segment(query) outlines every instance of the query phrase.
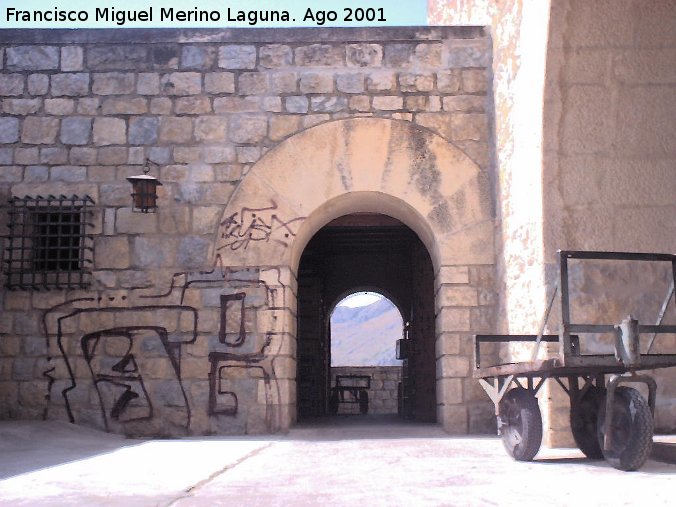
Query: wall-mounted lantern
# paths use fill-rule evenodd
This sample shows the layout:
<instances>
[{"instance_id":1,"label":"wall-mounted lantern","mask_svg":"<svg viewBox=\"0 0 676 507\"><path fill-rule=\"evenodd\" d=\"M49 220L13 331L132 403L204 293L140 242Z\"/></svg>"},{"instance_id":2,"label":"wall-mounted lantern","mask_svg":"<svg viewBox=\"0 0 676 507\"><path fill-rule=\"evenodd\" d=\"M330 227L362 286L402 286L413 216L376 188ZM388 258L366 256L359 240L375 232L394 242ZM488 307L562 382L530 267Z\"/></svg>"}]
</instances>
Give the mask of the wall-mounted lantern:
<instances>
[{"instance_id":1,"label":"wall-mounted lantern","mask_svg":"<svg viewBox=\"0 0 676 507\"><path fill-rule=\"evenodd\" d=\"M153 213L157 210L157 187L163 184L156 178L149 175L149 164L157 165L148 160L144 167L144 174L135 176L128 177L127 179L132 185L132 212Z\"/></svg>"}]
</instances>

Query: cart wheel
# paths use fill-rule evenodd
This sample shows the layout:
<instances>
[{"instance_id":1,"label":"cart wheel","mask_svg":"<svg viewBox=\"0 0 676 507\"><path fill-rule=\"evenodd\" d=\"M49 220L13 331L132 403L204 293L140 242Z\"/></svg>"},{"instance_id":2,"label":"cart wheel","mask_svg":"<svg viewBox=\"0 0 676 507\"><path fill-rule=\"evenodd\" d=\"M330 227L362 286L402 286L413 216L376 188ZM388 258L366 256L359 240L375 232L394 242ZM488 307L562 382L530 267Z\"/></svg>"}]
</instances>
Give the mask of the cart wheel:
<instances>
[{"instance_id":1,"label":"cart wheel","mask_svg":"<svg viewBox=\"0 0 676 507\"><path fill-rule=\"evenodd\" d=\"M367 414L369 405L368 391L363 390L359 392L359 405L360 413L363 414Z\"/></svg>"},{"instance_id":2,"label":"cart wheel","mask_svg":"<svg viewBox=\"0 0 676 507\"><path fill-rule=\"evenodd\" d=\"M508 453L517 461L529 461L533 459L540 447L542 439L542 423L541 414L537 400L531 392L519 387L509 390L501 401L500 406L501 431L503 443Z\"/></svg>"},{"instance_id":3,"label":"cart wheel","mask_svg":"<svg viewBox=\"0 0 676 507\"><path fill-rule=\"evenodd\" d=\"M329 400L329 412L334 415L338 414L339 403L338 392L334 390L331 394Z\"/></svg>"},{"instance_id":4,"label":"cart wheel","mask_svg":"<svg viewBox=\"0 0 676 507\"><path fill-rule=\"evenodd\" d=\"M600 446L607 461L615 468L626 471L633 471L639 469L646 461L651 451L653 431L653 420L650 408L645 400L636 389L625 387L618 387L615 391L613 419L611 426L612 436L611 444L612 448L608 450L603 449L606 406L605 398L599 409L597 432Z\"/></svg>"},{"instance_id":5,"label":"cart wheel","mask_svg":"<svg viewBox=\"0 0 676 507\"><path fill-rule=\"evenodd\" d=\"M605 400L605 389L594 386L590 386L583 396L576 402L571 401L570 424L573 437L578 447L588 458L595 459L601 459L604 457L599 441L597 433L597 423L600 406Z\"/></svg>"}]
</instances>

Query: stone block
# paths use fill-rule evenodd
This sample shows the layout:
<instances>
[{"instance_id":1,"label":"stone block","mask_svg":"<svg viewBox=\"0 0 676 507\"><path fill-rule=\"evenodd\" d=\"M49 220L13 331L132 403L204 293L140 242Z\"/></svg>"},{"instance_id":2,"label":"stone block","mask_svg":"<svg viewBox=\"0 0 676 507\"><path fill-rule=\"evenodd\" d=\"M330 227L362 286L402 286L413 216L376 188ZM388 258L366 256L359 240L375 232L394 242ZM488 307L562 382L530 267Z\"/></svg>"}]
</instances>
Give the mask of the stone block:
<instances>
[{"instance_id":1,"label":"stone block","mask_svg":"<svg viewBox=\"0 0 676 507\"><path fill-rule=\"evenodd\" d=\"M373 96L372 103L373 109L380 110L384 110L388 111L399 110L403 108L403 98L399 96Z\"/></svg>"},{"instance_id":2,"label":"stone block","mask_svg":"<svg viewBox=\"0 0 676 507\"><path fill-rule=\"evenodd\" d=\"M396 74L391 71L383 70L381 71L376 71L368 73L367 82L367 89L372 92L383 92L394 91L397 86Z\"/></svg>"},{"instance_id":3,"label":"stone block","mask_svg":"<svg viewBox=\"0 0 676 507\"><path fill-rule=\"evenodd\" d=\"M267 136L267 117L262 115L245 114L231 117L229 129L230 135L230 140L237 143L255 143L259 142Z\"/></svg>"},{"instance_id":4,"label":"stone block","mask_svg":"<svg viewBox=\"0 0 676 507\"><path fill-rule=\"evenodd\" d=\"M126 164L128 160L128 151L126 147L122 146L107 146L99 149L97 153L97 163L101 165L117 165Z\"/></svg>"},{"instance_id":5,"label":"stone block","mask_svg":"<svg viewBox=\"0 0 676 507\"><path fill-rule=\"evenodd\" d=\"M437 404L437 421L440 422L444 430L451 435L466 435L468 431L468 418L467 407L459 404Z\"/></svg>"},{"instance_id":6,"label":"stone block","mask_svg":"<svg viewBox=\"0 0 676 507\"><path fill-rule=\"evenodd\" d=\"M437 279L440 283L447 284L466 284L470 282L469 273L469 268L466 266L442 266L437 275Z\"/></svg>"},{"instance_id":7,"label":"stone block","mask_svg":"<svg viewBox=\"0 0 676 507\"><path fill-rule=\"evenodd\" d=\"M413 59L416 64L430 67L439 68L442 64L443 45L438 43L424 43L416 45Z\"/></svg>"},{"instance_id":8,"label":"stone block","mask_svg":"<svg viewBox=\"0 0 676 507\"><path fill-rule=\"evenodd\" d=\"M61 116L74 114L75 108L75 100L68 98L54 98L52 99L45 99L44 104L44 108L46 113L48 114Z\"/></svg>"},{"instance_id":9,"label":"stone block","mask_svg":"<svg viewBox=\"0 0 676 507\"><path fill-rule=\"evenodd\" d=\"M466 307L478 305L478 293L476 288L454 285L442 285L439 289L436 296L436 302L439 307L454 306L462 306Z\"/></svg>"},{"instance_id":10,"label":"stone block","mask_svg":"<svg viewBox=\"0 0 676 507\"><path fill-rule=\"evenodd\" d=\"M150 104L150 113L155 114L163 115L170 114L172 109L172 103L171 99L164 97L159 98L155 98L151 99Z\"/></svg>"},{"instance_id":11,"label":"stone block","mask_svg":"<svg viewBox=\"0 0 676 507\"><path fill-rule=\"evenodd\" d=\"M451 69L438 72L437 75L437 88L440 93L452 94L456 94L460 92L462 80L462 75L460 69Z\"/></svg>"},{"instance_id":12,"label":"stone block","mask_svg":"<svg viewBox=\"0 0 676 507\"><path fill-rule=\"evenodd\" d=\"M247 73L242 73L239 77L238 84L239 95L264 95L268 93L268 77L266 73L251 72Z\"/></svg>"},{"instance_id":13,"label":"stone block","mask_svg":"<svg viewBox=\"0 0 676 507\"><path fill-rule=\"evenodd\" d=\"M94 144L100 146L115 144L126 144L127 139L126 130L126 124L125 120L117 118L103 118L99 117L94 119L93 136Z\"/></svg>"},{"instance_id":14,"label":"stone block","mask_svg":"<svg viewBox=\"0 0 676 507\"><path fill-rule=\"evenodd\" d=\"M189 97L182 97L175 100L174 111L177 114L202 114L211 112L211 103L208 97L204 96L193 96Z\"/></svg>"},{"instance_id":15,"label":"stone block","mask_svg":"<svg viewBox=\"0 0 676 507\"><path fill-rule=\"evenodd\" d=\"M270 89L272 93L295 93L298 89L298 74L295 72L274 72L270 74Z\"/></svg>"},{"instance_id":16,"label":"stone block","mask_svg":"<svg viewBox=\"0 0 676 507\"><path fill-rule=\"evenodd\" d=\"M222 208L215 206L207 207L200 206L193 208L192 231L196 234L213 234L217 229L222 213Z\"/></svg>"},{"instance_id":17,"label":"stone block","mask_svg":"<svg viewBox=\"0 0 676 507\"><path fill-rule=\"evenodd\" d=\"M141 69L147 66L147 57L148 45L141 44L133 45L115 44L113 45L98 45L91 47L87 50L87 67L93 70L122 70Z\"/></svg>"},{"instance_id":18,"label":"stone block","mask_svg":"<svg viewBox=\"0 0 676 507\"><path fill-rule=\"evenodd\" d=\"M92 129L92 119L84 117L74 117L70 116L61 120L61 128L60 139L63 144L70 145L83 145L88 144Z\"/></svg>"},{"instance_id":19,"label":"stone block","mask_svg":"<svg viewBox=\"0 0 676 507\"><path fill-rule=\"evenodd\" d=\"M460 112L467 113L472 112L477 113L481 113L485 112L485 104L486 98L483 96L461 95L457 95L453 96L449 96L443 97L443 107L444 111L453 112Z\"/></svg>"},{"instance_id":20,"label":"stone block","mask_svg":"<svg viewBox=\"0 0 676 507\"><path fill-rule=\"evenodd\" d=\"M348 44L346 47L346 62L348 67L379 67L382 65L383 55L383 49L381 45L377 44L360 43L358 44Z\"/></svg>"},{"instance_id":21,"label":"stone block","mask_svg":"<svg viewBox=\"0 0 676 507\"><path fill-rule=\"evenodd\" d=\"M69 155L69 163L76 165L92 165L96 164L97 155L97 151L95 148L75 147L70 150Z\"/></svg>"},{"instance_id":22,"label":"stone block","mask_svg":"<svg viewBox=\"0 0 676 507\"><path fill-rule=\"evenodd\" d=\"M282 101L281 97L273 96L268 97L263 97L261 100L262 109L267 112L282 112Z\"/></svg>"},{"instance_id":23,"label":"stone block","mask_svg":"<svg viewBox=\"0 0 676 507\"><path fill-rule=\"evenodd\" d=\"M146 98L136 97L134 98L109 98L103 101L102 106L102 113L105 115L134 115L143 114L148 112L148 106Z\"/></svg>"},{"instance_id":24,"label":"stone block","mask_svg":"<svg viewBox=\"0 0 676 507\"><path fill-rule=\"evenodd\" d=\"M311 98L311 108L313 112L334 112L346 110L348 101L346 97L333 97L320 96Z\"/></svg>"},{"instance_id":25,"label":"stone block","mask_svg":"<svg viewBox=\"0 0 676 507\"><path fill-rule=\"evenodd\" d=\"M168 164L171 160L171 147L150 147L145 150L145 153L149 160L156 163L160 165L164 165Z\"/></svg>"},{"instance_id":26,"label":"stone block","mask_svg":"<svg viewBox=\"0 0 676 507\"><path fill-rule=\"evenodd\" d=\"M184 46L181 48L180 69L208 69L212 67L216 57L216 50L214 47L206 46Z\"/></svg>"},{"instance_id":27,"label":"stone block","mask_svg":"<svg viewBox=\"0 0 676 507\"><path fill-rule=\"evenodd\" d=\"M371 110L371 106L370 97L367 95L359 95L357 96L353 96L349 98L349 109L355 111L360 111L362 112Z\"/></svg>"},{"instance_id":28,"label":"stone block","mask_svg":"<svg viewBox=\"0 0 676 507\"><path fill-rule=\"evenodd\" d=\"M249 45L227 45L219 47L218 62L218 67L228 69L253 69L256 65L256 50L255 46Z\"/></svg>"},{"instance_id":29,"label":"stone block","mask_svg":"<svg viewBox=\"0 0 676 507\"><path fill-rule=\"evenodd\" d=\"M210 94L227 93L235 93L235 77L234 73L228 72L214 72L212 73L208 73L204 75L204 82L205 92Z\"/></svg>"},{"instance_id":30,"label":"stone block","mask_svg":"<svg viewBox=\"0 0 676 507\"><path fill-rule=\"evenodd\" d=\"M99 73L93 75L93 83L92 90L94 94L101 95L124 95L133 93L135 88L134 74L126 73L113 72L111 73Z\"/></svg>"},{"instance_id":31,"label":"stone block","mask_svg":"<svg viewBox=\"0 0 676 507\"><path fill-rule=\"evenodd\" d=\"M334 90L334 85L333 76L331 73L307 72L300 75L300 89L301 93L332 93Z\"/></svg>"},{"instance_id":32,"label":"stone block","mask_svg":"<svg viewBox=\"0 0 676 507\"><path fill-rule=\"evenodd\" d=\"M95 244L94 248L95 256L95 265L97 269L127 269L130 265L130 254L129 245L127 237L119 236L100 236L95 239Z\"/></svg>"},{"instance_id":33,"label":"stone block","mask_svg":"<svg viewBox=\"0 0 676 507\"><path fill-rule=\"evenodd\" d=\"M153 68L158 69L178 69L179 63L179 47L175 45L166 44L151 46L150 53Z\"/></svg>"},{"instance_id":34,"label":"stone block","mask_svg":"<svg viewBox=\"0 0 676 507\"><path fill-rule=\"evenodd\" d=\"M22 181L22 177L23 173L22 167L18 166L3 166L0 171L0 183L18 183Z\"/></svg>"},{"instance_id":35,"label":"stone block","mask_svg":"<svg viewBox=\"0 0 676 507\"><path fill-rule=\"evenodd\" d=\"M137 77L136 89L138 94L143 95L155 95L159 94L160 90L160 77L158 73L139 73Z\"/></svg>"},{"instance_id":36,"label":"stone block","mask_svg":"<svg viewBox=\"0 0 676 507\"><path fill-rule=\"evenodd\" d=\"M40 149L40 164L48 164L52 165L57 164L64 164L67 162L68 154L67 149L59 147L49 147Z\"/></svg>"},{"instance_id":37,"label":"stone block","mask_svg":"<svg viewBox=\"0 0 676 507\"><path fill-rule=\"evenodd\" d=\"M290 113L308 113L309 103L308 98L305 96L289 96L284 99L286 111Z\"/></svg>"},{"instance_id":38,"label":"stone block","mask_svg":"<svg viewBox=\"0 0 676 507\"><path fill-rule=\"evenodd\" d=\"M36 359L34 358L19 357L14 360L12 371L12 380L19 381L24 381L33 380L33 371L36 363Z\"/></svg>"},{"instance_id":39,"label":"stone block","mask_svg":"<svg viewBox=\"0 0 676 507\"><path fill-rule=\"evenodd\" d=\"M9 70L54 70L59 68L59 48L55 46L18 46L16 47L8 47L6 50L6 68Z\"/></svg>"},{"instance_id":40,"label":"stone block","mask_svg":"<svg viewBox=\"0 0 676 507\"><path fill-rule=\"evenodd\" d=\"M134 145L148 145L156 143L158 138L158 128L159 122L157 117L138 117L129 120L129 131L128 136L129 144Z\"/></svg>"},{"instance_id":41,"label":"stone block","mask_svg":"<svg viewBox=\"0 0 676 507\"><path fill-rule=\"evenodd\" d=\"M0 74L0 96L4 97L7 96L15 96L22 95L24 91L24 76L20 74Z\"/></svg>"},{"instance_id":42,"label":"stone block","mask_svg":"<svg viewBox=\"0 0 676 507\"><path fill-rule=\"evenodd\" d=\"M42 99L4 99L2 102L2 111L7 114L18 115L22 116L35 113L38 111L42 103Z\"/></svg>"},{"instance_id":43,"label":"stone block","mask_svg":"<svg viewBox=\"0 0 676 507\"><path fill-rule=\"evenodd\" d=\"M196 236L188 236L181 239L178 250L177 257L178 265L187 269L195 269L202 268L205 266L208 259L209 250L211 242L207 239Z\"/></svg>"},{"instance_id":44,"label":"stone block","mask_svg":"<svg viewBox=\"0 0 676 507\"><path fill-rule=\"evenodd\" d=\"M333 67L343 65L344 55L344 51L342 47L323 44L314 44L307 46L303 46L295 48L295 64L298 66L329 66Z\"/></svg>"},{"instance_id":45,"label":"stone block","mask_svg":"<svg viewBox=\"0 0 676 507\"><path fill-rule=\"evenodd\" d=\"M452 115L449 113L418 113L415 118L416 123L425 127L432 129L440 135L448 140L452 139L452 132L451 123Z\"/></svg>"},{"instance_id":46,"label":"stone block","mask_svg":"<svg viewBox=\"0 0 676 507\"><path fill-rule=\"evenodd\" d=\"M488 87L488 77L485 70L462 70L462 88L464 93L473 94L486 94Z\"/></svg>"},{"instance_id":47,"label":"stone block","mask_svg":"<svg viewBox=\"0 0 676 507\"><path fill-rule=\"evenodd\" d=\"M214 112L219 113L244 112L256 112L260 111L259 99L256 97L218 97L214 99L213 104Z\"/></svg>"},{"instance_id":48,"label":"stone block","mask_svg":"<svg viewBox=\"0 0 676 507\"><path fill-rule=\"evenodd\" d=\"M475 67L488 67L490 64L490 43L488 40L476 39L454 39L449 42L446 57L446 66L450 68Z\"/></svg>"},{"instance_id":49,"label":"stone block","mask_svg":"<svg viewBox=\"0 0 676 507\"><path fill-rule=\"evenodd\" d=\"M89 94L90 77L88 73L68 73L66 74L56 74L51 76L51 92L52 96L83 96Z\"/></svg>"},{"instance_id":50,"label":"stone block","mask_svg":"<svg viewBox=\"0 0 676 507\"><path fill-rule=\"evenodd\" d=\"M61 48L61 70L65 72L79 71L83 70L83 51L82 47L70 45Z\"/></svg>"},{"instance_id":51,"label":"stone block","mask_svg":"<svg viewBox=\"0 0 676 507\"><path fill-rule=\"evenodd\" d=\"M437 378L464 378L468 376L470 371L470 361L468 357L451 355L440 356L436 363L437 367Z\"/></svg>"},{"instance_id":52,"label":"stone block","mask_svg":"<svg viewBox=\"0 0 676 507\"><path fill-rule=\"evenodd\" d=\"M176 72L162 76L161 81L161 88L167 95L179 95L179 96L200 94L202 86L202 78L200 73L192 72Z\"/></svg>"},{"instance_id":53,"label":"stone block","mask_svg":"<svg viewBox=\"0 0 676 507\"><path fill-rule=\"evenodd\" d=\"M15 143L19 140L19 132L20 122L18 118L10 117L0 117L0 143L4 144Z\"/></svg>"},{"instance_id":54,"label":"stone block","mask_svg":"<svg viewBox=\"0 0 676 507\"><path fill-rule=\"evenodd\" d=\"M384 49L384 58L385 66L393 68L400 68L409 66L413 57L415 47L413 44L401 43L396 43L392 44L387 44Z\"/></svg>"},{"instance_id":55,"label":"stone block","mask_svg":"<svg viewBox=\"0 0 676 507\"><path fill-rule=\"evenodd\" d=\"M45 117L28 117L23 122L21 138L22 142L28 144L52 144L55 142L59 128L59 121L57 118Z\"/></svg>"},{"instance_id":56,"label":"stone block","mask_svg":"<svg viewBox=\"0 0 676 507\"><path fill-rule=\"evenodd\" d=\"M235 151L232 146L205 146L202 150L202 157L207 164L221 164L225 162L234 162L236 158Z\"/></svg>"},{"instance_id":57,"label":"stone block","mask_svg":"<svg viewBox=\"0 0 676 507\"><path fill-rule=\"evenodd\" d=\"M451 122L452 124L452 140L463 140L488 141L488 121L486 115L482 114L453 114Z\"/></svg>"},{"instance_id":58,"label":"stone block","mask_svg":"<svg viewBox=\"0 0 676 507\"><path fill-rule=\"evenodd\" d=\"M266 68L276 68L290 66L293 60L293 53L291 47L281 44L270 44L261 46L259 50L259 65Z\"/></svg>"},{"instance_id":59,"label":"stone block","mask_svg":"<svg viewBox=\"0 0 676 507\"><path fill-rule=\"evenodd\" d=\"M11 165L15 156L13 148L0 148L0 165ZM21 161L16 163L21 164ZM32 148L28 150L34 150Z\"/></svg>"},{"instance_id":60,"label":"stone block","mask_svg":"<svg viewBox=\"0 0 676 507\"><path fill-rule=\"evenodd\" d=\"M92 116L98 114L100 106L100 99L95 97L87 97L83 98L80 98L77 103L77 110L78 114L84 115L88 115Z\"/></svg>"},{"instance_id":61,"label":"stone block","mask_svg":"<svg viewBox=\"0 0 676 507\"><path fill-rule=\"evenodd\" d=\"M275 115L270 118L269 136L271 140L276 141L281 140L298 131L301 129L301 117L297 115Z\"/></svg>"},{"instance_id":62,"label":"stone block","mask_svg":"<svg viewBox=\"0 0 676 507\"><path fill-rule=\"evenodd\" d=\"M463 381L459 378L442 378L437 380L438 384L438 390L439 398L436 403L443 404L459 404L463 402Z\"/></svg>"},{"instance_id":63,"label":"stone block","mask_svg":"<svg viewBox=\"0 0 676 507\"><path fill-rule=\"evenodd\" d=\"M432 74L401 73L399 76L399 84L401 92L429 92L433 90L434 86L434 78Z\"/></svg>"},{"instance_id":64,"label":"stone block","mask_svg":"<svg viewBox=\"0 0 676 507\"><path fill-rule=\"evenodd\" d=\"M81 182L86 180L86 167L78 166L55 166L50 168L50 180L55 181L59 181L71 183Z\"/></svg>"},{"instance_id":65,"label":"stone block","mask_svg":"<svg viewBox=\"0 0 676 507\"><path fill-rule=\"evenodd\" d=\"M190 141L192 138L193 124L193 119L188 117L162 117L160 120L160 142L175 143L182 143Z\"/></svg>"},{"instance_id":66,"label":"stone block","mask_svg":"<svg viewBox=\"0 0 676 507\"><path fill-rule=\"evenodd\" d=\"M438 358L445 355L457 355L461 353L461 341L466 340L471 342L472 338L470 335L464 335L456 333L448 333L444 332L438 336L435 342L435 357Z\"/></svg>"},{"instance_id":67,"label":"stone block","mask_svg":"<svg viewBox=\"0 0 676 507\"><path fill-rule=\"evenodd\" d=\"M336 77L336 87L338 91L346 93L363 93L365 88L365 75L362 73L348 73L344 74L338 74Z\"/></svg>"},{"instance_id":68,"label":"stone block","mask_svg":"<svg viewBox=\"0 0 676 507\"><path fill-rule=\"evenodd\" d=\"M470 309L462 308L450 308L444 307L439 310L436 317L438 332L445 332L468 331L471 329L470 324Z\"/></svg>"},{"instance_id":69,"label":"stone block","mask_svg":"<svg viewBox=\"0 0 676 507\"><path fill-rule=\"evenodd\" d=\"M189 212L189 208L185 206L172 206L170 207L163 207L158 210L158 216L160 231L165 234L185 234L189 232L189 225L190 219Z\"/></svg>"},{"instance_id":70,"label":"stone block","mask_svg":"<svg viewBox=\"0 0 676 507\"><path fill-rule=\"evenodd\" d=\"M146 160L145 148L138 146L140 147L133 147L129 148L128 152L128 156L127 163L130 165L141 165L145 164Z\"/></svg>"},{"instance_id":71,"label":"stone block","mask_svg":"<svg viewBox=\"0 0 676 507\"><path fill-rule=\"evenodd\" d=\"M252 146L239 146L236 148L237 162L242 164L253 163L257 162L260 157L262 153L261 148Z\"/></svg>"},{"instance_id":72,"label":"stone block","mask_svg":"<svg viewBox=\"0 0 676 507\"><path fill-rule=\"evenodd\" d=\"M135 267L142 268L151 268L174 266L174 253L176 250L176 245L173 239L165 237L157 237L137 236L132 239L132 262Z\"/></svg>"},{"instance_id":73,"label":"stone block","mask_svg":"<svg viewBox=\"0 0 676 507\"><path fill-rule=\"evenodd\" d=\"M221 142L227 140L228 124L228 118L221 116L199 116L195 121L195 127L194 131L196 141L208 141Z\"/></svg>"},{"instance_id":74,"label":"stone block","mask_svg":"<svg viewBox=\"0 0 676 507\"><path fill-rule=\"evenodd\" d=\"M45 74L32 74L28 76L27 82L28 88L28 93L32 95L43 95L47 93L49 88L49 76Z\"/></svg>"}]
</instances>

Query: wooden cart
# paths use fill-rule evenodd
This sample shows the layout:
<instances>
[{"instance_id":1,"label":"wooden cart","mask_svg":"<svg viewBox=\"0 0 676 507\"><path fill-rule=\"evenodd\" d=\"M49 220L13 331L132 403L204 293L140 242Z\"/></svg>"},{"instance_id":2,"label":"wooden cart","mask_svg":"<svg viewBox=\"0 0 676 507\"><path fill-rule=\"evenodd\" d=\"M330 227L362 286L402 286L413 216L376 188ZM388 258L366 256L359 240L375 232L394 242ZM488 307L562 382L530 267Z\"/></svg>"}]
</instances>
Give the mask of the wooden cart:
<instances>
[{"instance_id":1,"label":"wooden cart","mask_svg":"<svg viewBox=\"0 0 676 507\"><path fill-rule=\"evenodd\" d=\"M656 389L656 382L651 376L638 371L676 366L676 353L666 354L651 353L659 334L676 333L676 325L664 325L663 321L674 293L676 281L676 255L668 254L579 251L558 251L560 281L551 296L538 335L475 335L475 368L473 373L495 405L499 433L509 454L516 460L531 461L537 453L542 441L542 421L536 395L546 380L552 379L560 385L570 398L570 421L573 437L580 450L590 458L604 458L615 468L628 471L640 468L649 456L652 444ZM568 262L573 259L580 262L595 261L653 262L668 263L671 270L670 285L655 325L641 324L630 316L620 323L598 324L571 323ZM484 366L481 356L482 343L531 342L533 348L530 361ZM581 352L581 340L591 333L615 333L614 354L586 354ZM558 292L561 314L560 334L556 335L543 334ZM542 342L558 343L558 353L548 359L536 359ZM649 393L647 402L637 390L625 384L646 384Z\"/></svg>"}]
</instances>

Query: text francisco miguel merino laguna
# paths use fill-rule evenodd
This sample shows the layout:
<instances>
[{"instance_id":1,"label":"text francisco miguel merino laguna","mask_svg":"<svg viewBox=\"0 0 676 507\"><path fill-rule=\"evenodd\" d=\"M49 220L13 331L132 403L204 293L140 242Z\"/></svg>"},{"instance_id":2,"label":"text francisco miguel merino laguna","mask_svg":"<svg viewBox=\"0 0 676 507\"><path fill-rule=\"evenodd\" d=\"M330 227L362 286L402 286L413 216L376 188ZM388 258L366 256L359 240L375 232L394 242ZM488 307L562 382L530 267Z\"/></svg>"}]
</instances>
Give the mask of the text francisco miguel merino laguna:
<instances>
[{"instance_id":1,"label":"text francisco miguel merino laguna","mask_svg":"<svg viewBox=\"0 0 676 507\"><path fill-rule=\"evenodd\" d=\"M287 10L240 10L228 8L222 11L216 10L201 10L196 7L192 9L161 8L157 9L151 7L141 10L127 10L117 9L113 7L95 8L93 14L88 10L67 10L56 7L48 10L23 10L10 7L6 7L5 12L7 22L84 22L88 21L114 23L121 26L131 22L213 22L224 21L245 23L252 25L263 22L295 21ZM317 13L308 8L304 14L304 21L317 21ZM154 17L159 13L159 18Z\"/></svg>"}]
</instances>

